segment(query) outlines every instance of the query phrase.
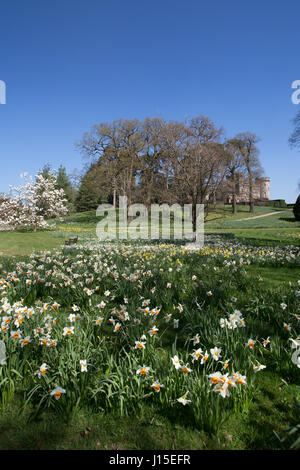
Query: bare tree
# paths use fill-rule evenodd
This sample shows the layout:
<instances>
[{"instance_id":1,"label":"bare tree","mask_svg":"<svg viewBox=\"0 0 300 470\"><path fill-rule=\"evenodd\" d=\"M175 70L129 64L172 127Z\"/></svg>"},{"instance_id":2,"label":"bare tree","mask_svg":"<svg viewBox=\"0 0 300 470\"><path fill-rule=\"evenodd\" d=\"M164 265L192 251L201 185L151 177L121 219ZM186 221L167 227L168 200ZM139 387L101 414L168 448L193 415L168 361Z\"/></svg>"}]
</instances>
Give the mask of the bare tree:
<instances>
[{"instance_id":1,"label":"bare tree","mask_svg":"<svg viewBox=\"0 0 300 470\"><path fill-rule=\"evenodd\" d=\"M299 110L296 115L294 119L292 120L294 127L294 128L291 135L289 139L289 143L292 148L299 148L300 150L300 110Z\"/></svg>"},{"instance_id":2,"label":"bare tree","mask_svg":"<svg viewBox=\"0 0 300 470\"><path fill-rule=\"evenodd\" d=\"M145 150L141 158L140 179L141 195L143 200L148 208L150 207L152 197L154 188L157 190L157 185L158 181L161 181L162 174L161 173L161 161L163 157L163 133L166 122L160 116L152 119L146 118L141 124L141 137L145 144Z\"/></svg>"},{"instance_id":3,"label":"bare tree","mask_svg":"<svg viewBox=\"0 0 300 470\"><path fill-rule=\"evenodd\" d=\"M114 206L117 193L127 197L129 206L137 197L149 207L151 202L182 203L191 202L193 209L193 227L196 228L196 204L204 204L207 213L210 200L216 201L216 194L224 181L225 175L229 173L233 182L232 191L234 195L233 211L236 212L235 175L242 165L247 174L250 191L250 209L253 210L253 178L261 172L256 144L259 140L254 134L248 133L240 134L226 143L223 143L223 128L217 128L210 118L200 115L184 123L176 121L166 121L160 117L148 118L141 122L137 119L129 120L120 119L109 123L101 123L94 126L91 131L85 134L77 146L93 166L90 174L95 183L94 188L99 185L105 193L114 194Z\"/></svg>"},{"instance_id":4,"label":"bare tree","mask_svg":"<svg viewBox=\"0 0 300 470\"><path fill-rule=\"evenodd\" d=\"M294 119L292 120L294 127L294 128L291 135L289 139L289 143L291 147L292 148L296 148L300 150L300 110L299 110L296 115ZM298 190L300 190L300 181L299 179L298 186Z\"/></svg>"},{"instance_id":5,"label":"bare tree","mask_svg":"<svg viewBox=\"0 0 300 470\"><path fill-rule=\"evenodd\" d=\"M263 173L259 158L259 150L256 144L261 140L254 134L249 132L247 132L236 134L236 141L244 163L246 168L248 180L249 188L249 199L250 213L254 213L254 197L253 193L254 179L259 176Z\"/></svg>"},{"instance_id":6,"label":"bare tree","mask_svg":"<svg viewBox=\"0 0 300 470\"><path fill-rule=\"evenodd\" d=\"M225 144L225 149L227 153L228 157L228 162L226 186L226 190L231 194L232 200L232 212L235 214L237 211L237 178L241 173L245 171L245 165L241 151L242 143L237 139L228 139Z\"/></svg>"},{"instance_id":7,"label":"bare tree","mask_svg":"<svg viewBox=\"0 0 300 470\"><path fill-rule=\"evenodd\" d=\"M131 204L133 187L135 187L135 181L136 171L139 166L140 155L143 151L145 144L141 137L139 130L140 123L137 119L129 120L120 119L110 123L102 123L95 125L89 133L85 133L81 141L76 145L85 156L95 161L102 162L106 167L106 175L110 180L111 184L111 188L114 194L118 191L128 198L128 205Z\"/></svg>"},{"instance_id":8,"label":"bare tree","mask_svg":"<svg viewBox=\"0 0 300 470\"><path fill-rule=\"evenodd\" d=\"M199 116L191 120L185 124L174 122L169 123L166 128L164 148L165 148L164 168L167 173L167 180L170 180L169 191L173 192L176 196L177 201L183 198L192 205L192 220L194 234L196 230L196 220L197 216L196 211L197 204L204 204L206 209L208 209L208 201L216 192L224 178L226 170L226 154L220 140L224 129L217 129L212 121L208 118L204 116Z\"/></svg>"}]
</instances>

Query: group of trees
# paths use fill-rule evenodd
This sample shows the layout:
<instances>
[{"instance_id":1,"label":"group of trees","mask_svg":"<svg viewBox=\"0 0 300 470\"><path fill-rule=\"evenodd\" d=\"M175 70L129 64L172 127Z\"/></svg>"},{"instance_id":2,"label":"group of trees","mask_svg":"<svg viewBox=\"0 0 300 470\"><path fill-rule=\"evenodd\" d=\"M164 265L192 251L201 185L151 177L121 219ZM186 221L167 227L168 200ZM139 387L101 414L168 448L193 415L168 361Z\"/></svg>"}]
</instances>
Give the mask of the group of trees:
<instances>
[{"instance_id":1,"label":"group of trees","mask_svg":"<svg viewBox=\"0 0 300 470\"><path fill-rule=\"evenodd\" d=\"M207 117L201 115L186 122L168 121L160 117L148 118L142 121L135 119L127 120L121 119L108 123L97 124L77 143L77 147L90 163L90 167L82 179L77 198L77 210L83 210L97 206L99 202L108 201L116 205L116 195L127 196L128 205L134 202L144 203L148 207L153 203L190 203L194 209L198 203L207 206L209 201L214 201L220 188L225 189L232 197L233 212L236 212L236 187L237 177L241 175L248 179L250 212L254 211L253 185L255 177L262 175L257 144L259 140L256 135L248 132L238 134L233 139L226 139L222 128L219 128Z\"/></svg>"},{"instance_id":2,"label":"group of trees","mask_svg":"<svg viewBox=\"0 0 300 470\"><path fill-rule=\"evenodd\" d=\"M215 203L217 194L221 192L231 198L233 214L237 211L237 183L241 177L248 181L250 212L254 212L254 180L264 173L259 159L258 136L249 132L239 133L235 137L226 139L223 128L218 128L210 118L201 115L185 122L167 121L161 117L147 118L142 121L135 119L123 119L97 124L76 143L77 147L87 160L88 168L80 178L72 178L61 165L57 172L46 164L33 179L25 179L24 184L18 187L12 188L8 196L0 198L0 223L15 227L20 226L45 227L47 219L70 212L94 209L102 202L111 202L116 208L119 196L127 196L128 205L136 202L145 204L148 208L152 203L187 203L192 204L194 225L196 221L196 204L204 204L206 209L211 202ZM291 147L300 147L300 111L294 120L294 130L289 140ZM298 198L297 208L300 203Z\"/></svg>"},{"instance_id":3,"label":"group of trees","mask_svg":"<svg viewBox=\"0 0 300 470\"><path fill-rule=\"evenodd\" d=\"M32 180L26 182L18 188L11 188L11 194L0 201L0 223L12 226L32 226L34 230L45 225L47 219L70 212L94 209L102 202L111 202L116 208L119 196L127 196L128 206L136 202L145 204L148 208L153 203L183 204L188 203L192 205L192 215L194 227L196 223L196 204L203 204L207 209L211 202L215 203L219 190L231 197L233 213L237 211L237 182L241 176L248 180L250 213L254 211L253 187L255 178L263 173L259 158L258 137L250 132L241 133L230 139L226 139L223 128L219 127L208 117L201 115L185 122L167 121L161 117L147 118L142 121L135 119L121 119L108 123L101 123L93 126L76 145L87 161L88 167L77 185L67 173L65 167L61 166L55 173L49 165L45 165Z\"/></svg>"}]
</instances>

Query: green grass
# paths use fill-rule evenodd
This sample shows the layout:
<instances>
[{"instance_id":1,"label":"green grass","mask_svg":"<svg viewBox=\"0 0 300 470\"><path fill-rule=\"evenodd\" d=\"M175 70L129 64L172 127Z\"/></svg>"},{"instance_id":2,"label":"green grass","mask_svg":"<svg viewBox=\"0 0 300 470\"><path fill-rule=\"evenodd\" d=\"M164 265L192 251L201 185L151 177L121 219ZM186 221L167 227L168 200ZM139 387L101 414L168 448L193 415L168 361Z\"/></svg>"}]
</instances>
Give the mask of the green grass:
<instances>
[{"instance_id":1,"label":"green grass","mask_svg":"<svg viewBox=\"0 0 300 470\"><path fill-rule=\"evenodd\" d=\"M287 429L292 425L296 425L299 421L299 411L295 406L295 402L300 402L300 394L299 387L288 385L270 372L265 372L257 380L259 386L253 400L248 413L238 416L232 415L221 428L217 436L211 436L191 426L181 418L167 416L146 405L140 417L117 417L100 413L92 413L87 410L82 410L67 424L50 412L42 415L36 420L30 420L30 410L28 406L20 415L20 410L16 404L11 406L4 416L0 417L0 450L169 450L176 449L195 450L210 449L214 450L223 449L231 450L246 449L250 450L261 449L288 449L293 442L293 438L281 443L280 438L285 438Z\"/></svg>"},{"instance_id":2,"label":"green grass","mask_svg":"<svg viewBox=\"0 0 300 470\"><path fill-rule=\"evenodd\" d=\"M265 290L275 288L277 287L286 288L288 287L289 283L296 283L300 277L298 268L285 266L279 267L275 267L254 265L250 265L245 268L251 281L258 281L260 288Z\"/></svg>"},{"instance_id":3,"label":"green grass","mask_svg":"<svg viewBox=\"0 0 300 470\"><path fill-rule=\"evenodd\" d=\"M228 219L224 218L219 220L211 221L207 222L206 227L211 228L236 228L234 229L243 228L276 228L274 227L283 228L298 229L300 233L300 222L296 221L291 210L287 210L285 211L280 211L276 214L272 215L251 220L237 220L233 217ZM253 217L257 216L263 214L254 214ZM268 212L273 212L272 210Z\"/></svg>"},{"instance_id":4,"label":"green grass","mask_svg":"<svg viewBox=\"0 0 300 470\"><path fill-rule=\"evenodd\" d=\"M35 232L37 233L29 232L22 233L20 232L0 232L0 255L16 256L20 256L27 255L33 252L44 250L51 250L57 248L63 244L63 241L61 239L54 237L54 232L47 231L43 232Z\"/></svg>"},{"instance_id":5,"label":"green grass","mask_svg":"<svg viewBox=\"0 0 300 470\"><path fill-rule=\"evenodd\" d=\"M279 213L288 209L268 206L254 206L254 213L249 213L249 206L245 205L237 205L237 213L233 215L231 205L222 205L218 204L215 210L211 210L211 211L208 215L207 219L207 223L210 225L215 223L217 224L222 223L226 221L231 221L240 219L244 218L253 217L266 214L278 211Z\"/></svg>"},{"instance_id":6,"label":"green grass","mask_svg":"<svg viewBox=\"0 0 300 470\"><path fill-rule=\"evenodd\" d=\"M278 230L274 229L259 229L246 228L242 229L218 229L220 230L208 229L206 234L210 234L214 233L229 237L235 238L235 241L244 244L249 244L253 246L282 246L291 245L300 246L300 237L298 229L282 229Z\"/></svg>"},{"instance_id":7,"label":"green grass","mask_svg":"<svg viewBox=\"0 0 300 470\"><path fill-rule=\"evenodd\" d=\"M230 233L243 242L245 241L254 245L265 245L269 246L282 245L300 245L300 222L295 220L292 211L289 211L282 213L279 210L278 214L257 219L240 221L223 219L221 220L209 222L205 224L205 232Z\"/></svg>"},{"instance_id":8,"label":"green grass","mask_svg":"<svg viewBox=\"0 0 300 470\"><path fill-rule=\"evenodd\" d=\"M218 204L215 210L211 210L208 216L207 220L209 223L216 222L221 222L229 220L236 220L238 219L252 217L265 214L272 212L278 211L279 212L286 211L287 209L265 206L255 206L253 215L249 211L249 206L243 205L237 205L237 213L232 215L232 210L230 205L222 205ZM96 211L85 211L77 213L64 217L63 221L58 223L58 225L64 224L68 225L70 224L74 225L78 224L84 227L93 226L102 219L96 216Z\"/></svg>"}]
</instances>

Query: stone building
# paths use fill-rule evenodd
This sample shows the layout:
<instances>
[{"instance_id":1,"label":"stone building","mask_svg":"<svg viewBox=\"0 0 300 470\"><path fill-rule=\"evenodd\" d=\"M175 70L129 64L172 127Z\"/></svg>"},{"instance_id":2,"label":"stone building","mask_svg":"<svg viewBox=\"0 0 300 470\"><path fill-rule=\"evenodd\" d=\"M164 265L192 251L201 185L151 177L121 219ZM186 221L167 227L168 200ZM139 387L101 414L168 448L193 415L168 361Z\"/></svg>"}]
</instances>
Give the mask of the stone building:
<instances>
[{"instance_id":1,"label":"stone building","mask_svg":"<svg viewBox=\"0 0 300 470\"><path fill-rule=\"evenodd\" d=\"M270 200L270 177L259 177L254 180L253 187L253 197L255 201L263 201ZM236 203L249 203L249 184L247 179L240 175L237 177L236 188ZM224 201L226 203L232 203L232 192L228 189L224 189L218 194L217 198ZM225 185L226 188L226 182Z\"/></svg>"}]
</instances>

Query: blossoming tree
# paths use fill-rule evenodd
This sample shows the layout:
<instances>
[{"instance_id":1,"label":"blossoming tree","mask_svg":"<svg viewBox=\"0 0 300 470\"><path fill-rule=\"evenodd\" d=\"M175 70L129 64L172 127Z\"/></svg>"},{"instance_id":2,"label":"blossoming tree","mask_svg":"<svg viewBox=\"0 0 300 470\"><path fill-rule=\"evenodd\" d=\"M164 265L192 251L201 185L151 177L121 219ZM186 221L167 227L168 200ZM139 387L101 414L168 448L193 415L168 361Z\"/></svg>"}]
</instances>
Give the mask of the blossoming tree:
<instances>
[{"instance_id":1,"label":"blossoming tree","mask_svg":"<svg viewBox=\"0 0 300 470\"><path fill-rule=\"evenodd\" d=\"M22 185L15 187L10 186L10 196L2 199L0 207L0 224L4 226L8 226L14 229L24 227L36 231L37 228L44 229L49 227L46 219L58 217L67 214L68 211L66 206L67 200L63 189L58 189L57 186L55 173L49 173L46 178L40 173L36 174L34 179L26 174L20 176L25 181Z\"/></svg>"}]
</instances>

